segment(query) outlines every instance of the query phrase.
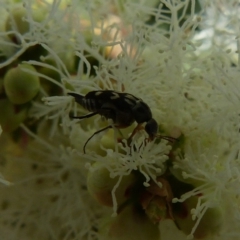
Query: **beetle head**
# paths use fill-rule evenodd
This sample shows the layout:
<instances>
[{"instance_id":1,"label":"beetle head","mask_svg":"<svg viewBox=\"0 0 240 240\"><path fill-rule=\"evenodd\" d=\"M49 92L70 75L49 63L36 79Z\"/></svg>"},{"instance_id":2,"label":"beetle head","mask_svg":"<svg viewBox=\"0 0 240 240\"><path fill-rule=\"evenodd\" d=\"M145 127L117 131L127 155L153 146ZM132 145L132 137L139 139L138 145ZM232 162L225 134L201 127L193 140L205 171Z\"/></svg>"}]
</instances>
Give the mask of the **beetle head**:
<instances>
[{"instance_id":1,"label":"beetle head","mask_svg":"<svg viewBox=\"0 0 240 240\"><path fill-rule=\"evenodd\" d=\"M149 136L150 140L153 140L157 135L158 129L158 125L155 119L151 118L146 124L145 126L145 130Z\"/></svg>"}]
</instances>

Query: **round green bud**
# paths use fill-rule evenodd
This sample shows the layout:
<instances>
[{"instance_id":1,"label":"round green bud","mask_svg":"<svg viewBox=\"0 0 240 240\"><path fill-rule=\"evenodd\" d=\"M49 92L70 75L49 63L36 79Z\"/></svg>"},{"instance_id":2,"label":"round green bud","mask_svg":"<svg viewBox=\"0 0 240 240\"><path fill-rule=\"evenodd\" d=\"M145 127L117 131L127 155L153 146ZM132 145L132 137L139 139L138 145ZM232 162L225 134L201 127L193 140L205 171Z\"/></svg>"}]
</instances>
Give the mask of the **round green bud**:
<instances>
[{"instance_id":1,"label":"round green bud","mask_svg":"<svg viewBox=\"0 0 240 240\"><path fill-rule=\"evenodd\" d=\"M213 236L213 235L218 233L218 232L221 228L223 221L223 217L221 209L217 208L208 208L201 219L195 231L194 232L192 237L195 239L203 239L207 237ZM192 196L184 201L183 203L175 203L180 205L179 206L177 213L176 211L173 212L174 216L175 222L180 230L182 230L185 234L189 235L195 225L197 220L193 220L192 217L191 211L196 207L198 201L198 197L194 196Z\"/></svg>"},{"instance_id":2,"label":"round green bud","mask_svg":"<svg viewBox=\"0 0 240 240\"><path fill-rule=\"evenodd\" d=\"M28 18L27 10L23 7L21 5L10 10L9 15L6 20L5 25L5 30L6 32L11 31L15 31L21 34L25 34L25 33L29 32L30 28L29 24L30 23L25 20L26 19ZM38 10L33 10L32 12L32 16L34 21L41 22L44 18L44 12L42 9ZM9 34L8 36L14 43L18 43L18 39L17 35L13 34Z\"/></svg>"},{"instance_id":3,"label":"round green bud","mask_svg":"<svg viewBox=\"0 0 240 240\"><path fill-rule=\"evenodd\" d=\"M119 214L119 215L114 218L112 218L100 226L100 235L102 235L104 240L131 240L135 239L148 240L160 240L160 232L157 224L153 224L141 209L137 207L131 205L124 208Z\"/></svg>"},{"instance_id":4,"label":"round green bud","mask_svg":"<svg viewBox=\"0 0 240 240\"><path fill-rule=\"evenodd\" d=\"M0 100L0 107L1 111L0 118L0 124L4 132L11 132L17 129L20 124L25 120L27 116L27 112L28 108L25 106L17 106L13 104L7 99L4 99Z\"/></svg>"},{"instance_id":5,"label":"round green bud","mask_svg":"<svg viewBox=\"0 0 240 240\"><path fill-rule=\"evenodd\" d=\"M38 92L40 88L40 82L38 76L28 72L25 72L24 69L29 70L33 72L37 72L36 71L34 67L27 64L19 64L16 68L12 68L5 74L4 79L4 86L6 94L10 101L15 104L22 104L27 102L34 98Z\"/></svg>"},{"instance_id":6,"label":"round green bud","mask_svg":"<svg viewBox=\"0 0 240 240\"><path fill-rule=\"evenodd\" d=\"M56 67L54 62L50 60L45 60L44 63L49 65L49 69L48 67L39 67L38 70L39 73L46 76L51 78L58 82L60 82L61 78L60 74L56 71L50 68L52 66ZM40 79L41 87L50 95L60 95L62 90L59 86L52 82L51 82L47 79L43 77L40 77Z\"/></svg>"},{"instance_id":7,"label":"round green bud","mask_svg":"<svg viewBox=\"0 0 240 240\"><path fill-rule=\"evenodd\" d=\"M118 181L118 177L112 178L111 179L109 171L105 168L101 167L101 168L97 169L94 171L89 171L87 181L88 190L91 195L101 204L107 206L113 206L112 195L112 191L115 185L116 185ZM128 175L123 177L122 180L116 190L115 193L118 205L122 204L122 203L128 199L130 190L133 185L134 185L135 181L135 177L132 173Z\"/></svg>"},{"instance_id":8,"label":"round green bud","mask_svg":"<svg viewBox=\"0 0 240 240\"><path fill-rule=\"evenodd\" d=\"M25 8L21 7L17 7L17 8L12 9L9 14L8 18L6 20L5 25L5 29L6 31L10 31L14 30L20 33L21 34L23 34L29 31L29 23L23 19L25 17L26 19L27 13L27 12Z\"/></svg>"},{"instance_id":9,"label":"round green bud","mask_svg":"<svg viewBox=\"0 0 240 240\"><path fill-rule=\"evenodd\" d=\"M0 95L4 93L3 79L1 77L0 80Z\"/></svg>"},{"instance_id":10,"label":"round green bud","mask_svg":"<svg viewBox=\"0 0 240 240\"><path fill-rule=\"evenodd\" d=\"M26 9L24 7L20 6L14 8L10 10L9 15L6 20L5 25L5 30L6 32L10 31L14 31L17 32L22 35L30 31L30 25L28 21L26 19L30 21L41 22L45 17L45 10L41 8L36 9L32 9L31 15L28 14ZM30 47L23 53L19 57L20 61L31 60L39 60L41 55L46 55L47 53L46 49L43 48L40 44L36 44L36 45ZM9 33L8 36L11 41L18 44L20 43L20 40L18 35L14 33Z\"/></svg>"}]
</instances>

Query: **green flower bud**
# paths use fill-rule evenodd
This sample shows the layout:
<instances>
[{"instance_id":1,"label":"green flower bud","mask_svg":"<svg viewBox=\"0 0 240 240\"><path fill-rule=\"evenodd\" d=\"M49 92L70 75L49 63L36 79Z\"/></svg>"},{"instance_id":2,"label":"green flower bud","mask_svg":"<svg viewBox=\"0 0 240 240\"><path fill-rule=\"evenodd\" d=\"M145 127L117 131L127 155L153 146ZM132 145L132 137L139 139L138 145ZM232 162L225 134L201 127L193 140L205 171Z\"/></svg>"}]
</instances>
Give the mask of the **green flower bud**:
<instances>
[{"instance_id":1,"label":"green flower bud","mask_svg":"<svg viewBox=\"0 0 240 240\"><path fill-rule=\"evenodd\" d=\"M196 179L190 178L186 178L185 175L186 175L183 171L182 169L178 168L170 167L169 169L172 174L176 179L182 183L190 184L191 185L196 187L201 185L204 183L201 181ZM183 191L182 194L184 193Z\"/></svg>"},{"instance_id":2,"label":"green flower bud","mask_svg":"<svg viewBox=\"0 0 240 240\"><path fill-rule=\"evenodd\" d=\"M100 227L100 235L102 235L102 239L107 240L131 240L135 239L142 240L160 240L160 232L158 226L159 225L155 225L150 221L141 208L138 208L134 206L127 206L117 217L113 218L101 226Z\"/></svg>"},{"instance_id":3,"label":"green flower bud","mask_svg":"<svg viewBox=\"0 0 240 240\"><path fill-rule=\"evenodd\" d=\"M4 93L3 79L1 77L0 80L0 95Z\"/></svg>"},{"instance_id":4,"label":"green flower bud","mask_svg":"<svg viewBox=\"0 0 240 240\"><path fill-rule=\"evenodd\" d=\"M37 76L27 72L23 71L24 69L36 72L35 68L32 66L25 64L19 64L18 66L9 70L8 71L4 77L4 86L7 96L12 103L17 104L22 104L27 102L34 98L38 92L40 88L40 84L39 79Z\"/></svg>"},{"instance_id":5,"label":"green flower bud","mask_svg":"<svg viewBox=\"0 0 240 240\"><path fill-rule=\"evenodd\" d=\"M8 17L6 20L5 24L5 28L6 32L10 31L14 31L17 32L22 35L30 31L30 26L29 22L24 19L32 18L34 19L29 19L29 21L33 21L40 22L44 19L45 15L45 10L41 8L36 9L32 9L32 15L28 17L27 11L26 9L20 6L15 8L11 9ZM19 60L23 61L26 60L39 60L41 55L46 55L47 53L46 49L43 48L40 44L36 44L36 45L29 47L20 57L19 55ZM20 40L18 35L14 33L11 33L7 35L11 41L19 45L20 41Z\"/></svg>"},{"instance_id":6,"label":"green flower bud","mask_svg":"<svg viewBox=\"0 0 240 240\"><path fill-rule=\"evenodd\" d=\"M220 230L223 220L222 211L218 208L208 208L198 224L193 236L196 239L202 239L211 236L215 234ZM192 220L192 217L191 210L195 208L197 204L198 198L199 197L194 196L189 198L182 203L176 203L174 204L179 205L178 211L174 211L174 216L175 222L179 229L183 231L185 234L189 235L191 232L193 227L194 227L197 220Z\"/></svg>"},{"instance_id":7,"label":"green flower bud","mask_svg":"<svg viewBox=\"0 0 240 240\"><path fill-rule=\"evenodd\" d=\"M18 128L19 124L20 124L25 120L27 116L27 112L28 108L25 106L15 106L7 99L2 99L4 100L0 100L0 124L4 132L11 132Z\"/></svg>"},{"instance_id":8,"label":"green flower bud","mask_svg":"<svg viewBox=\"0 0 240 240\"><path fill-rule=\"evenodd\" d=\"M45 78L44 77L40 77L40 79L41 85L44 89L50 96L55 95L60 95L62 90L62 88L61 88L52 82L51 82ZM40 67L38 70L38 72L44 75L53 79L58 82L60 82L61 77L59 73L56 71L50 68L46 67ZM44 64L48 64L50 66L48 67L54 66L55 68L55 66L54 62L50 60L46 60L45 62L44 60Z\"/></svg>"},{"instance_id":9,"label":"green flower bud","mask_svg":"<svg viewBox=\"0 0 240 240\"><path fill-rule=\"evenodd\" d=\"M119 178L118 177L112 178L111 179L110 174L107 169L102 167L92 172L90 170L88 174L87 184L89 193L101 204L107 206L113 206L112 195L112 191L114 187L117 183ZM123 177L120 183L115 192L115 195L119 206L121 204L128 199L130 192L131 187L132 187L135 182L135 177L132 173L128 175Z\"/></svg>"},{"instance_id":10,"label":"green flower bud","mask_svg":"<svg viewBox=\"0 0 240 240\"><path fill-rule=\"evenodd\" d=\"M60 52L59 55L59 56L64 64L66 68L69 72L70 73L74 75L76 74L76 69L79 69L75 67L75 53L74 49L71 48L73 47L68 46L70 47L66 48L64 52ZM82 81L82 76L81 79Z\"/></svg>"},{"instance_id":11,"label":"green flower bud","mask_svg":"<svg viewBox=\"0 0 240 240\"><path fill-rule=\"evenodd\" d=\"M24 7L20 6L18 7L16 7L10 10L9 16L7 18L5 24L5 30L6 32L11 31L16 31L20 33L20 34L24 34L27 33L30 29L29 22L27 22L24 18L28 19L27 18L28 16L27 11ZM44 18L44 13L45 12L37 10L39 11L35 10L32 13L33 20L39 22L43 20ZM18 39L16 35L14 34L9 34L8 36L14 43L18 43Z\"/></svg>"},{"instance_id":12,"label":"green flower bud","mask_svg":"<svg viewBox=\"0 0 240 240\"><path fill-rule=\"evenodd\" d=\"M21 34L23 34L29 31L29 23L23 20L23 18L27 16L27 12L25 8L21 7L19 7L12 9L10 12L10 14L6 20L5 26L5 30L8 31L16 30L17 31ZM10 37L11 41L12 39L12 34Z\"/></svg>"}]
</instances>

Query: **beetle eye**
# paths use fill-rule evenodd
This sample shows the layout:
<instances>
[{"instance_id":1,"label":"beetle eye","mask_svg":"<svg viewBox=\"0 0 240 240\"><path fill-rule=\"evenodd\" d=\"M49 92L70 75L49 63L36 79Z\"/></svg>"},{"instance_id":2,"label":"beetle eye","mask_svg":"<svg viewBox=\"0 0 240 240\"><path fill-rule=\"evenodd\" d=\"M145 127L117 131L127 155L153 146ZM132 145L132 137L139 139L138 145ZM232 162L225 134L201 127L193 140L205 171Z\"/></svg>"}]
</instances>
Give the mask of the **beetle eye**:
<instances>
[{"instance_id":1,"label":"beetle eye","mask_svg":"<svg viewBox=\"0 0 240 240\"><path fill-rule=\"evenodd\" d=\"M148 134L150 139L152 140L156 135L158 131L158 125L155 119L154 120L153 118L149 120L145 126L145 130Z\"/></svg>"}]
</instances>

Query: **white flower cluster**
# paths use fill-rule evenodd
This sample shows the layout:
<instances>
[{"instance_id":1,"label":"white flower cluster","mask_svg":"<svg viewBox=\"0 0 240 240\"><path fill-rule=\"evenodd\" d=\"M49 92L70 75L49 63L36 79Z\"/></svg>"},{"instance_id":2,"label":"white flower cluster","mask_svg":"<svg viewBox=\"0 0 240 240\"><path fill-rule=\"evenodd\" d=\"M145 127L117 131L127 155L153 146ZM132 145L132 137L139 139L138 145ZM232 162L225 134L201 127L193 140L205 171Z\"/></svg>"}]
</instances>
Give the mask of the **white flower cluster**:
<instances>
[{"instance_id":1,"label":"white flower cluster","mask_svg":"<svg viewBox=\"0 0 240 240\"><path fill-rule=\"evenodd\" d=\"M21 141L17 144L2 132L0 139L0 145L3 150L0 154L1 189L0 204L0 238L8 240L21 239L100 239L101 229L99 222L110 210L100 207L88 194L88 173L94 174L106 169L108 174L106 178L108 182L115 181L110 191L111 200L106 199L98 192L93 194L96 199L112 207L115 214L125 205L120 201L118 188L126 190L135 180L136 172L143 176L141 192L156 183L160 188L164 187L157 179L161 176L168 180L173 192L172 209L166 209L169 215L176 212L174 205L186 207L193 222L187 229L178 222L178 213L175 218L178 228L191 237L234 240L240 237L238 222L240 215L239 187L240 181L239 137L240 125L239 105L240 101L240 37L239 33L240 15L240 7L237 1L180 0L142 1L134 0L114 1L106 0L102 1L92 0L88 1L68 0L41 1L27 0L17 4L15 1L3 0L0 9L0 75L2 69L13 67L16 61L22 57L22 62L34 66L38 71L28 72L41 78L40 98L33 99L28 115L31 120L37 122L31 130L27 122L21 125L22 132ZM160 138L147 144L145 131L141 130L134 136L130 146L126 140L131 134L136 124L120 130L114 128L95 135L86 146L86 154L82 153L86 142L95 132L113 122L103 121L100 116L79 120L71 119L68 115L82 116L88 113L66 93L73 92L83 95L91 91L108 89L129 93L140 98L147 103L160 127L160 133L177 139L173 143ZM27 50L37 46L40 50L40 55L34 48L34 57L29 59L24 55ZM216 231L203 224L203 220L216 224ZM24 13L16 17L13 9L19 9ZM179 232L175 227L168 231ZM161 239L168 240L166 236L162 234ZM214 222L219 215L219 224ZM130 175L135 177L125 180ZM161 200L166 197L161 195Z\"/></svg>"}]
</instances>

